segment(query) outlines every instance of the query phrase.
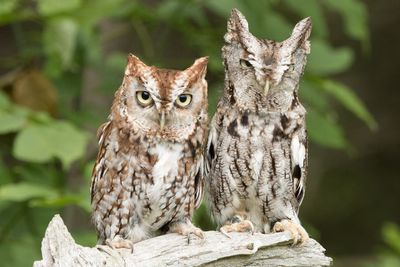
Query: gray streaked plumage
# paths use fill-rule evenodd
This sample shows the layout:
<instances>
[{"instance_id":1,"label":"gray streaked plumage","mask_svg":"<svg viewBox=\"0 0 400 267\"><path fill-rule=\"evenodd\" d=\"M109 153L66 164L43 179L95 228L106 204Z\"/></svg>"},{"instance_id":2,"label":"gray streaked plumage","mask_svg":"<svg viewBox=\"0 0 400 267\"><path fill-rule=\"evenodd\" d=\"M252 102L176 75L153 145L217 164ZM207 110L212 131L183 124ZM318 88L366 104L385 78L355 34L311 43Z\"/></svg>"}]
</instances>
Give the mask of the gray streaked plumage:
<instances>
[{"instance_id":1,"label":"gray streaked plumage","mask_svg":"<svg viewBox=\"0 0 400 267\"><path fill-rule=\"evenodd\" d=\"M213 217L219 226L232 224L236 217L250 221L256 231L265 232L289 230L300 239L307 239L307 234L301 226L297 214L304 195L307 167L307 138L305 124L305 110L299 101L298 94L299 80L304 70L307 55L310 50L309 37L311 29L311 20L307 18L299 22L295 27L292 34L287 40L280 42L256 38L249 31L246 19L240 12L234 9L228 22L228 28L225 37L225 44L222 50L225 73L224 93L218 104L217 111L212 120L207 148L206 183L208 194L208 201Z\"/></svg>"}]
</instances>

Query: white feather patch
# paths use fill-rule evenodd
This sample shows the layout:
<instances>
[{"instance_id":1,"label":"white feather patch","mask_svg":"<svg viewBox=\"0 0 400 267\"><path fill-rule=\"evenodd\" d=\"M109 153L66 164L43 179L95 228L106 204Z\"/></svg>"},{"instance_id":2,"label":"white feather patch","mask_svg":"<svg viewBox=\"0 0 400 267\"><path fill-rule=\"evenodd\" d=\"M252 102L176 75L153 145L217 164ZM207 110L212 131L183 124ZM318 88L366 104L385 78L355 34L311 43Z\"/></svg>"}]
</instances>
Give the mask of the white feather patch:
<instances>
[{"instance_id":1,"label":"white feather patch","mask_svg":"<svg viewBox=\"0 0 400 267\"><path fill-rule=\"evenodd\" d=\"M298 135L294 135L291 143L292 159L295 165L299 165L300 168L302 168L304 164L305 156L305 148L304 144L300 143Z\"/></svg>"}]
</instances>

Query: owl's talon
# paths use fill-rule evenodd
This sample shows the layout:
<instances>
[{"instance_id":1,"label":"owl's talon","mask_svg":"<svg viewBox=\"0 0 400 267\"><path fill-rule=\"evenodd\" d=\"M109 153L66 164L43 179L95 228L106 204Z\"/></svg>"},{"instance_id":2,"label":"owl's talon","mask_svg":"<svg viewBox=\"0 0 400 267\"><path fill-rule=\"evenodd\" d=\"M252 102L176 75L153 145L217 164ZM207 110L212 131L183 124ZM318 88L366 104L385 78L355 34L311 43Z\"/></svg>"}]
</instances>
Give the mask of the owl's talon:
<instances>
[{"instance_id":1,"label":"owl's talon","mask_svg":"<svg viewBox=\"0 0 400 267\"><path fill-rule=\"evenodd\" d=\"M116 237L112 240L108 239L106 239L105 244L111 248L114 249L119 249L123 248L128 249L133 253L134 247L133 242L129 240L121 238L122 237Z\"/></svg>"},{"instance_id":2,"label":"owl's talon","mask_svg":"<svg viewBox=\"0 0 400 267\"><path fill-rule=\"evenodd\" d=\"M231 239L232 238L224 228L225 227L221 227L219 230L222 234Z\"/></svg>"},{"instance_id":3,"label":"owl's talon","mask_svg":"<svg viewBox=\"0 0 400 267\"><path fill-rule=\"evenodd\" d=\"M188 244L190 244L190 235L192 234L203 240L204 239L204 235L203 231L199 228L193 225L190 220L188 220L188 219L183 222L173 222L169 228L169 232L172 233L176 233L182 235L187 236Z\"/></svg>"},{"instance_id":4,"label":"owl's talon","mask_svg":"<svg viewBox=\"0 0 400 267\"><path fill-rule=\"evenodd\" d=\"M254 226L252 222L248 220L241 220L241 221L230 224L227 224L223 226L220 228L220 232L224 234L226 236L230 238L232 237L227 233L232 232L249 232L252 234L254 234Z\"/></svg>"},{"instance_id":5,"label":"owl's talon","mask_svg":"<svg viewBox=\"0 0 400 267\"><path fill-rule=\"evenodd\" d=\"M293 245L303 245L309 238L308 234L303 227L299 224L293 222L293 221L285 219L276 223L275 224L273 228L273 232L282 232L287 231L291 233L293 240Z\"/></svg>"}]
</instances>

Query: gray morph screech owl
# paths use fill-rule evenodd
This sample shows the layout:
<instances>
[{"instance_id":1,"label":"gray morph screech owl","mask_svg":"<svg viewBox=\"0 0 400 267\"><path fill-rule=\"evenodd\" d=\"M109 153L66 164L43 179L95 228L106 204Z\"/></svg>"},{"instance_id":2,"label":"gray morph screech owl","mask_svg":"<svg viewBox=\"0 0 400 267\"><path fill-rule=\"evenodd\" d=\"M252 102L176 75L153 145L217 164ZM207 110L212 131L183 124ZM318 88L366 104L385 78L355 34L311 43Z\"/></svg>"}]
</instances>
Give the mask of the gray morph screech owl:
<instances>
[{"instance_id":1,"label":"gray morph screech owl","mask_svg":"<svg viewBox=\"0 0 400 267\"><path fill-rule=\"evenodd\" d=\"M305 241L308 237L298 218L298 210L304 196L307 167L307 141L305 125L305 110L298 98L299 80L304 70L307 55L310 51L309 37L311 30L311 20L307 18L299 22L295 27L290 37L284 41L278 42L256 38L249 31L246 18L234 8L229 19L223 52L225 75L224 93L218 104L217 111L211 123L207 149L206 184L211 212L222 232L253 230L266 233L288 230L294 237L295 243Z\"/></svg>"},{"instance_id":2,"label":"gray morph screech owl","mask_svg":"<svg viewBox=\"0 0 400 267\"><path fill-rule=\"evenodd\" d=\"M203 193L203 154L207 139L207 84L205 77L208 58L198 58L192 66L183 71L161 69L146 65L133 55L129 55L122 84L116 93L108 121L101 126L98 131L99 151L92 175L91 198L94 224L98 234L98 244L106 244L114 248L132 248L134 243L166 230L186 235L192 233L203 238L203 232L191 223L193 212L199 206Z\"/></svg>"}]
</instances>

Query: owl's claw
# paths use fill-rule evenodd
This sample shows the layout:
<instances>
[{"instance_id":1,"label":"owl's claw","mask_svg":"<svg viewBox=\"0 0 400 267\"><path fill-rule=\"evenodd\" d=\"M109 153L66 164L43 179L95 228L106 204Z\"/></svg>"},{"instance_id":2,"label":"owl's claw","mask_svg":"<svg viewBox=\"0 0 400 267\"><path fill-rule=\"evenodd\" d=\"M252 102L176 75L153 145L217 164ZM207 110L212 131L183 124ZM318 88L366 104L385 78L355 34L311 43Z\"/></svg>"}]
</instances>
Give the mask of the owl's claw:
<instances>
[{"instance_id":1,"label":"owl's claw","mask_svg":"<svg viewBox=\"0 0 400 267\"><path fill-rule=\"evenodd\" d=\"M229 238L231 238L231 236L227 233L232 232L249 232L253 234L254 232L254 226L252 222L248 220L244 220L239 216L237 215L232 219L233 223L226 224L220 228L220 232Z\"/></svg>"},{"instance_id":2,"label":"owl's claw","mask_svg":"<svg viewBox=\"0 0 400 267\"><path fill-rule=\"evenodd\" d=\"M301 225L293 222L293 221L285 219L276 223L275 224L273 228L273 232L278 232L289 231L291 234L293 238L293 245L302 245L309 239L309 235Z\"/></svg>"},{"instance_id":3,"label":"owl's claw","mask_svg":"<svg viewBox=\"0 0 400 267\"><path fill-rule=\"evenodd\" d=\"M129 249L133 254L134 247L133 242L129 240L121 238L122 237L116 237L112 240L108 239L106 239L105 244L113 249L117 249L124 248Z\"/></svg>"},{"instance_id":4,"label":"owl's claw","mask_svg":"<svg viewBox=\"0 0 400 267\"><path fill-rule=\"evenodd\" d=\"M204 239L204 235L203 231L199 228L193 225L190 220L187 219L183 222L173 222L169 228L169 232L172 233L177 233L182 235L187 236L188 244L190 243L190 235L193 234L199 238L202 239Z\"/></svg>"}]
</instances>

